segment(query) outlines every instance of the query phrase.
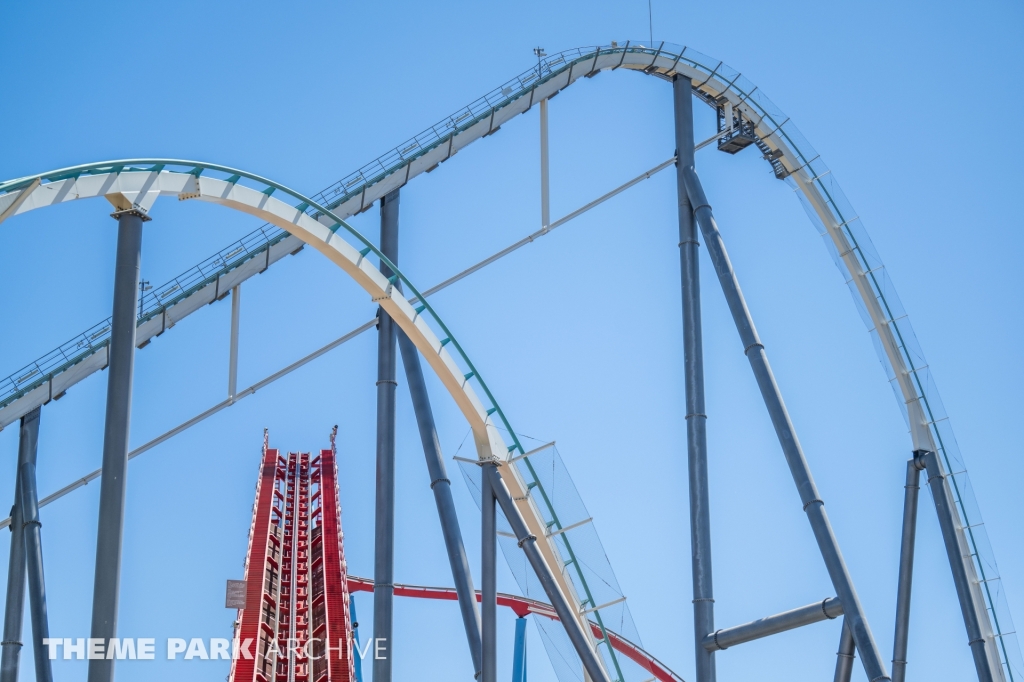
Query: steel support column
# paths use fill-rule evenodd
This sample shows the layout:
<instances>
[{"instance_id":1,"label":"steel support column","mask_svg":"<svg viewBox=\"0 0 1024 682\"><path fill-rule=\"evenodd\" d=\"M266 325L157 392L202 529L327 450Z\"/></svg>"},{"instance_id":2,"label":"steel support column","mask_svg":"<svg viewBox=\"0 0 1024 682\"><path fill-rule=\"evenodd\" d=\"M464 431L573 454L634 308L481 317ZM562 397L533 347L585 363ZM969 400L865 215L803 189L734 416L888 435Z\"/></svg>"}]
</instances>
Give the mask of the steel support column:
<instances>
[{"instance_id":1,"label":"steel support column","mask_svg":"<svg viewBox=\"0 0 1024 682\"><path fill-rule=\"evenodd\" d=\"M869 626L811 473L758 335L706 197L695 170L690 166L684 170L686 188L703 236L749 361L796 485L805 511L833 585L842 604L868 676L870 681L887 680L889 676Z\"/></svg>"},{"instance_id":2,"label":"steel support column","mask_svg":"<svg viewBox=\"0 0 1024 682\"><path fill-rule=\"evenodd\" d=\"M472 659L475 673L479 674L481 670L481 626L469 562L462 536L451 488L451 482L447 475L418 352L414 344L399 330L397 334L407 380L415 413L439 518Z\"/></svg>"},{"instance_id":3,"label":"steel support column","mask_svg":"<svg viewBox=\"0 0 1024 682\"><path fill-rule=\"evenodd\" d=\"M49 636L41 538L36 481L36 459L38 439L40 407L22 419L22 442L27 445L24 457L19 456L19 480L23 519L24 548L28 581L36 682L52 682L53 678L47 646L43 643Z\"/></svg>"},{"instance_id":4,"label":"steel support column","mask_svg":"<svg viewBox=\"0 0 1024 682\"><path fill-rule=\"evenodd\" d=\"M118 229L111 333L108 351L109 360L99 517L91 631L91 636L107 643L116 636L123 533L134 359L136 344L136 317L143 225L149 218L141 210L129 209L112 214L118 221ZM114 675L114 659L94 659L89 661L88 682L112 682Z\"/></svg>"},{"instance_id":5,"label":"steel support column","mask_svg":"<svg viewBox=\"0 0 1024 682\"><path fill-rule=\"evenodd\" d=\"M986 607L982 604L977 604L971 586L966 563L972 561L970 552L961 545L957 534L958 516L950 489L936 453L932 452L922 452L919 456L923 459L928 473L928 483L931 489L939 522L964 620L972 653L980 682L993 682L1004 679L1001 670L993 671L986 649L986 639L978 613Z\"/></svg>"},{"instance_id":6,"label":"steel support column","mask_svg":"<svg viewBox=\"0 0 1024 682\"><path fill-rule=\"evenodd\" d=\"M515 633L513 657L513 667L512 682L527 682L526 664L527 658L526 640L527 632L526 634L527 620L522 616L517 619Z\"/></svg>"},{"instance_id":7,"label":"steel support column","mask_svg":"<svg viewBox=\"0 0 1024 682\"><path fill-rule=\"evenodd\" d=\"M21 419L19 439L19 450L15 473L14 505L11 514L11 540L3 638L0 662L0 682L17 682L22 644L26 566L23 525L24 521L20 472L22 463L35 460L36 455L39 421L41 409L38 407Z\"/></svg>"},{"instance_id":8,"label":"steel support column","mask_svg":"<svg viewBox=\"0 0 1024 682\"><path fill-rule=\"evenodd\" d=\"M515 503L497 468L493 466L483 466L482 471L485 478L489 479L492 491L538 579L568 636L575 650L580 657L585 671L593 682L610 682L597 654L591 647L589 638L584 631L566 597L562 592L536 544L539 540L530 533L525 521Z\"/></svg>"},{"instance_id":9,"label":"steel support column","mask_svg":"<svg viewBox=\"0 0 1024 682\"><path fill-rule=\"evenodd\" d=\"M352 624L352 634L354 645L353 659L355 678L355 682L363 682L362 676L361 663L362 659L359 653L360 649L358 630L358 618L356 612L356 607L354 595L350 594L349 598L350 616Z\"/></svg>"},{"instance_id":10,"label":"steel support column","mask_svg":"<svg viewBox=\"0 0 1024 682\"><path fill-rule=\"evenodd\" d=\"M497 468L497 462L486 462L481 464L482 469L481 484L481 603L482 625L482 682L497 682L497 590L496 573L497 551L497 515L495 495L490 482L493 478L486 470Z\"/></svg>"},{"instance_id":11,"label":"steel support column","mask_svg":"<svg viewBox=\"0 0 1024 682\"><path fill-rule=\"evenodd\" d=\"M691 541L691 561L697 682L716 682L715 654L702 645L703 636L715 631L710 522L710 515L702 342L702 329L699 272L699 245L697 229L684 178L684 170L694 166L693 106L692 86L689 78L677 75L673 81L674 112L677 161L677 186L683 325L684 367Z\"/></svg>"},{"instance_id":12,"label":"steel support column","mask_svg":"<svg viewBox=\"0 0 1024 682\"><path fill-rule=\"evenodd\" d=\"M841 635L834 678L834 682L850 682L856 655L856 649L852 634L844 618L843 625L841 629Z\"/></svg>"},{"instance_id":13,"label":"steel support column","mask_svg":"<svg viewBox=\"0 0 1024 682\"><path fill-rule=\"evenodd\" d=\"M925 467L923 459L916 454L907 464L903 520L894 636L892 682L904 682L906 674L908 639L916 529L918 507L920 471Z\"/></svg>"},{"instance_id":14,"label":"steel support column","mask_svg":"<svg viewBox=\"0 0 1024 682\"><path fill-rule=\"evenodd\" d=\"M240 291L241 285L237 285L231 289L231 319L229 361L228 398L233 401L237 391L238 342L239 338L240 306Z\"/></svg>"},{"instance_id":15,"label":"steel support column","mask_svg":"<svg viewBox=\"0 0 1024 682\"><path fill-rule=\"evenodd\" d=\"M393 628L393 612L395 450L396 336L397 326L382 307L378 311L378 357L376 451L376 478L373 648L382 645L383 655L373 661L373 682L392 682ZM395 189L381 200L381 224L380 247L383 254L395 264L398 256L399 189ZM394 274L383 262L379 268L387 278Z\"/></svg>"}]
</instances>

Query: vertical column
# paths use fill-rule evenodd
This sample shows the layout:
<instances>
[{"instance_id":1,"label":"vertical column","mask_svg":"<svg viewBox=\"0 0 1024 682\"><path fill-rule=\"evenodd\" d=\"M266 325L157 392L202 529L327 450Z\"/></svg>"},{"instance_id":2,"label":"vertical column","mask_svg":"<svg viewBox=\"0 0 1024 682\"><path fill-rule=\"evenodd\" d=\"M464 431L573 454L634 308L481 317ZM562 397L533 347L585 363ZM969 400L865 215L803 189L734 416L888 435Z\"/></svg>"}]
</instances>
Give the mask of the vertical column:
<instances>
[{"instance_id":1,"label":"vertical column","mask_svg":"<svg viewBox=\"0 0 1024 682\"><path fill-rule=\"evenodd\" d=\"M496 628L497 606L496 564L497 558L497 536L495 496L490 483L491 475L485 470L496 468L497 462L481 462L482 471L481 480L481 525L482 529L481 548L481 601L482 623L482 682L497 682L497 635Z\"/></svg>"},{"instance_id":2,"label":"vertical column","mask_svg":"<svg viewBox=\"0 0 1024 682\"><path fill-rule=\"evenodd\" d=\"M550 224L549 185L548 122L548 99L542 99L540 103L540 148L541 171L541 198L542 228L546 228Z\"/></svg>"},{"instance_id":3,"label":"vertical column","mask_svg":"<svg viewBox=\"0 0 1024 682\"><path fill-rule=\"evenodd\" d=\"M240 285L236 285L231 292L231 320L229 362L228 395L228 399L234 399L237 390L238 339L239 335L240 307Z\"/></svg>"},{"instance_id":4,"label":"vertical column","mask_svg":"<svg viewBox=\"0 0 1024 682\"><path fill-rule=\"evenodd\" d=\"M20 465L25 459L31 445L26 438L26 420L31 414L22 418L18 460L15 471L14 505L11 512L11 541L8 578L2 648L0 659L0 682L17 682L22 644L21 639L23 628L24 603L26 572L23 525L23 504L21 500ZM38 413L41 409L36 407L36 426L38 426Z\"/></svg>"},{"instance_id":5,"label":"vertical column","mask_svg":"<svg viewBox=\"0 0 1024 682\"><path fill-rule=\"evenodd\" d=\"M519 547L523 550L575 650L580 657L586 674L594 682L610 682L610 678L604 669L598 655L591 645L591 641L578 620L565 595L563 594L537 546L538 538L530 533L528 527L496 466L483 466L482 471L485 486L488 479L493 494L517 538Z\"/></svg>"},{"instance_id":6,"label":"vertical column","mask_svg":"<svg viewBox=\"0 0 1024 682\"><path fill-rule=\"evenodd\" d=\"M11 512L11 544L3 637L0 665L0 682L17 682L22 644L21 639L23 628L24 600L26 575L25 536L23 529L25 522L20 471L25 462L35 462L37 452L39 421L42 409L38 407L20 419L19 452L15 472L14 505Z\"/></svg>"},{"instance_id":7,"label":"vertical column","mask_svg":"<svg viewBox=\"0 0 1024 682\"><path fill-rule=\"evenodd\" d=\"M123 532L134 358L136 343L136 319L143 222L150 219L139 209L127 209L112 214L118 221L118 228L111 336L108 351L108 385L105 422L97 547L91 630L91 637L107 642L116 635ZM88 682L112 682L114 675L114 660L89 660Z\"/></svg>"},{"instance_id":8,"label":"vertical column","mask_svg":"<svg viewBox=\"0 0 1024 682\"><path fill-rule=\"evenodd\" d=\"M689 485L694 628L697 682L712 682L716 681L715 654L706 650L701 643L705 636L715 631L706 428L707 417L705 412L698 240L697 228L684 180L683 170L694 166L693 116L691 82L689 78L677 75L673 81L677 167L677 185L683 321L688 471Z\"/></svg>"},{"instance_id":9,"label":"vertical column","mask_svg":"<svg viewBox=\"0 0 1024 682\"><path fill-rule=\"evenodd\" d=\"M683 169L687 192L732 315L748 359L800 496L801 501L837 595L843 605L847 624L851 630L870 680L874 682L889 678L838 544L793 425L775 380L720 234L709 204L694 169Z\"/></svg>"},{"instance_id":10,"label":"vertical column","mask_svg":"<svg viewBox=\"0 0 1024 682\"><path fill-rule=\"evenodd\" d=\"M924 468L924 461L917 452L907 464L904 510L902 531L894 638L892 682L904 682L906 677L907 654L913 570L919 490L920 471Z\"/></svg>"},{"instance_id":11,"label":"vertical column","mask_svg":"<svg viewBox=\"0 0 1024 682\"><path fill-rule=\"evenodd\" d=\"M841 637L839 647L837 654L837 662L834 677L834 682L850 682L856 653L856 649L852 634L844 619L841 632Z\"/></svg>"},{"instance_id":12,"label":"vertical column","mask_svg":"<svg viewBox=\"0 0 1024 682\"><path fill-rule=\"evenodd\" d=\"M373 660L373 682L392 682L393 581L394 553L395 425L396 360L395 351L397 326L382 307L378 312L378 354L376 480L373 648L382 647L382 656ZM398 244L399 189L395 189L381 200L381 250L392 263L397 262ZM380 269L388 278L394 274L383 262Z\"/></svg>"},{"instance_id":13,"label":"vertical column","mask_svg":"<svg viewBox=\"0 0 1024 682\"><path fill-rule=\"evenodd\" d=\"M352 635L355 651L357 652L353 657L355 678L355 682L363 682L361 664L361 658L359 654L360 648L358 629L358 619L356 611L356 604L354 594L350 594L349 600L350 614L352 625Z\"/></svg>"},{"instance_id":14,"label":"vertical column","mask_svg":"<svg viewBox=\"0 0 1024 682\"><path fill-rule=\"evenodd\" d=\"M407 336L399 330L397 335L424 453L450 565L475 672L481 672L481 628L471 573L452 494L450 480L447 475L418 352L415 346Z\"/></svg>"},{"instance_id":15,"label":"vertical column","mask_svg":"<svg viewBox=\"0 0 1024 682\"><path fill-rule=\"evenodd\" d=\"M52 682L51 664L48 655L48 648L42 643L49 637L41 538L41 524L39 520L36 481L36 463L40 414L38 407L22 418L18 473L23 520L23 539L29 588L30 610L32 618L32 635L36 680L40 682Z\"/></svg>"},{"instance_id":16,"label":"vertical column","mask_svg":"<svg viewBox=\"0 0 1024 682\"><path fill-rule=\"evenodd\" d=\"M526 640L527 633L526 632L527 621L525 616L520 616L516 622L513 658L513 669L512 682L526 682L526 663L527 659Z\"/></svg>"},{"instance_id":17,"label":"vertical column","mask_svg":"<svg viewBox=\"0 0 1024 682\"><path fill-rule=\"evenodd\" d=\"M972 561L969 551L961 547L957 532L957 513L951 492L936 453L932 452L924 452L920 455L925 464L944 542L947 552L972 652L980 682L993 682L1003 679L1002 671L993 669L986 650L986 640L978 614L985 606L975 602L975 594L971 588L966 562Z\"/></svg>"}]
</instances>

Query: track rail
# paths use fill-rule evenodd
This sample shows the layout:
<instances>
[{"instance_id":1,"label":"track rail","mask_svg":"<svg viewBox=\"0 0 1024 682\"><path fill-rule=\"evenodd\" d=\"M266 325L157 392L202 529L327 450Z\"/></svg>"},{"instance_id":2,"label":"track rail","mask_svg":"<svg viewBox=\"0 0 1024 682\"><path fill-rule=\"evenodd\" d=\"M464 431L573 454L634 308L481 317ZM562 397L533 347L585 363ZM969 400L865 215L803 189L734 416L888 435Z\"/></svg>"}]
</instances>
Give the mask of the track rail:
<instances>
[{"instance_id":1,"label":"track rail","mask_svg":"<svg viewBox=\"0 0 1024 682\"><path fill-rule=\"evenodd\" d=\"M660 682L684 682L683 678L678 675L652 655L620 634L603 627L596 622L589 620L588 625L593 636L598 639L603 639L606 633L613 649L627 657ZM510 609L520 618L533 614L557 621L558 617L551 605L544 602L506 593L499 593L497 599L498 605ZM398 597L447 601L457 601L457 594L454 588L434 587L394 584L394 594ZM374 584L372 579L349 576L348 581L348 589L350 593L359 592L373 592ZM479 589L476 593L478 602L482 599Z\"/></svg>"},{"instance_id":2,"label":"track rail","mask_svg":"<svg viewBox=\"0 0 1024 682\"><path fill-rule=\"evenodd\" d=\"M445 162L466 145L496 132L507 121L579 80L606 70L627 69L670 80L676 77L690 78L696 96L715 108L726 101L752 123L758 146L776 176L794 188L824 240L863 314L908 425L914 450L936 451L952 488L957 510L957 535L971 556L971 586L988 607L979 617L986 625L986 650L1010 680L1024 680L1024 669L994 559L963 462L914 331L864 227L827 166L788 117L738 71L695 50L662 42L657 47L637 42L572 49L548 57L538 65L345 178L295 208L325 223L366 210L381 196ZM90 174L118 174L135 162L117 162L105 165L82 166L0 183L0 221L34 207L35 198L57 182ZM32 399L44 402L58 396L49 377L50 389L38 385ZM523 452L512 429L513 449ZM27 400L16 412L32 410Z\"/></svg>"}]
</instances>

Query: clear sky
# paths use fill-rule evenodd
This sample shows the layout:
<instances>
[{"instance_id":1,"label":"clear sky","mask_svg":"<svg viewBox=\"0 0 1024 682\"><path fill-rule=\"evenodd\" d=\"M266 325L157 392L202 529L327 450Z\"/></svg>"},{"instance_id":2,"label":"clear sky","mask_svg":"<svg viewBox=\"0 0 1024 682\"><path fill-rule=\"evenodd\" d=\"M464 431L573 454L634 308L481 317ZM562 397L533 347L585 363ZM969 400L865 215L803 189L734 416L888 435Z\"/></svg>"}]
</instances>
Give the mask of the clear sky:
<instances>
[{"instance_id":1,"label":"clear sky","mask_svg":"<svg viewBox=\"0 0 1024 682\"><path fill-rule=\"evenodd\" d=\"M720 58L761 87L823 155L870 233L913 320L971 474L1012 609L1024 623L1023 463L1020 443L1022 302L1020 192L1019 75L1024 64L1024 9L1012 2L701 3L653 1L653 35ZM384 0L373 3L8 3L1 18L0 179L103 159L154 156L200 159L240 167L312 194L532 65L538 44L549 51L649 36L647 2L408 3ZM438 296L434 305L459 337L518 430L558 446L593 517L647 648L688 680L693 677L675 181L669 170ZM849 293L795 197L752 149L731 157L708 148L696 162L883 655L890 658L905 464L911 449L906 427ZM223 609L224 580L241 576L263 427L279 449L325 448L331 426L338 423L346 551L352 573L372 576L375 340L369 333L132 462L129 478L120 631L134 637L228 637L235 613ZM716 617L726 627L834 594L720 292L706 260L702 263ZM539 228L538 117L534 110L402 190L401 265L420 287L431 285ZM6 376L110 314L115 226L104 203L92 200L32 213L2 224L0 374ZM578 84L551 102L552 216L559 217L673 155L671 89L661 80L618 71ZM240 385L248 385L373 316L374 306L340 272L309 248L243 286ZM230 306L225 302L201 310L138 354L131 442L136 447L225 397ZM974 668L929 493L922 493L910 650L914 679L970 679ZM88 637L99 485L89 485L42 512L51 634ZM435 585L451 582L407 390L399 381L397 581ZM256 227L256 221L224 209L161 199L144 231L143 277L161 284ZM43 410L38 484L43 495L100 466L106 374L92 377ZM470 680L472 673L457 612L450 604L397 601L396 680ZM831 674L840 629L836 621L719 653L719 679L820 680ZM221 680L226 664L157 661L120 664L118 680ZM443 449L452 456L468 428L437 382L429 379ZM454 467L453 489L475 569L480 545L477 507ZM17 428L0 431L0 509L12 500ZM531 626L530 680L555 679ZM501 620L501 676L510 678L513 615ZM57 661L58 680L85 680L86 663ZM697 105L697 139L712 133L711 111ZM376 241L376 210L351 222ZM370 600L360 594L361 632L370 632ZM502 566L500 589L517 589Z\"/></svg>"}]
</instances>

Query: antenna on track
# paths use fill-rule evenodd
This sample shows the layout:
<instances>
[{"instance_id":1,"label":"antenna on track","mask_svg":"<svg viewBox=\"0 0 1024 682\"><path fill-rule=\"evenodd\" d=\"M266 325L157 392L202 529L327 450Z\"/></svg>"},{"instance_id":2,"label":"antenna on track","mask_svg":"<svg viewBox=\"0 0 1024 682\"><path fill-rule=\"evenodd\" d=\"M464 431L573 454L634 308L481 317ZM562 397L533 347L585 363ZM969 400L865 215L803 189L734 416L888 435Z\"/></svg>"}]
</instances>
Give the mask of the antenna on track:
<instances>
[{"instance_id":1,"label":"antenna on track","mask_svg":"<svg viewBox=\"0 0 1024 682\"><path fill-rule=\"evenodd\" d=\"M648 0L649 18L649 24L650 42L653 47L653 25L652 4L652 0Z\"/></svg>"}]
</instances>

